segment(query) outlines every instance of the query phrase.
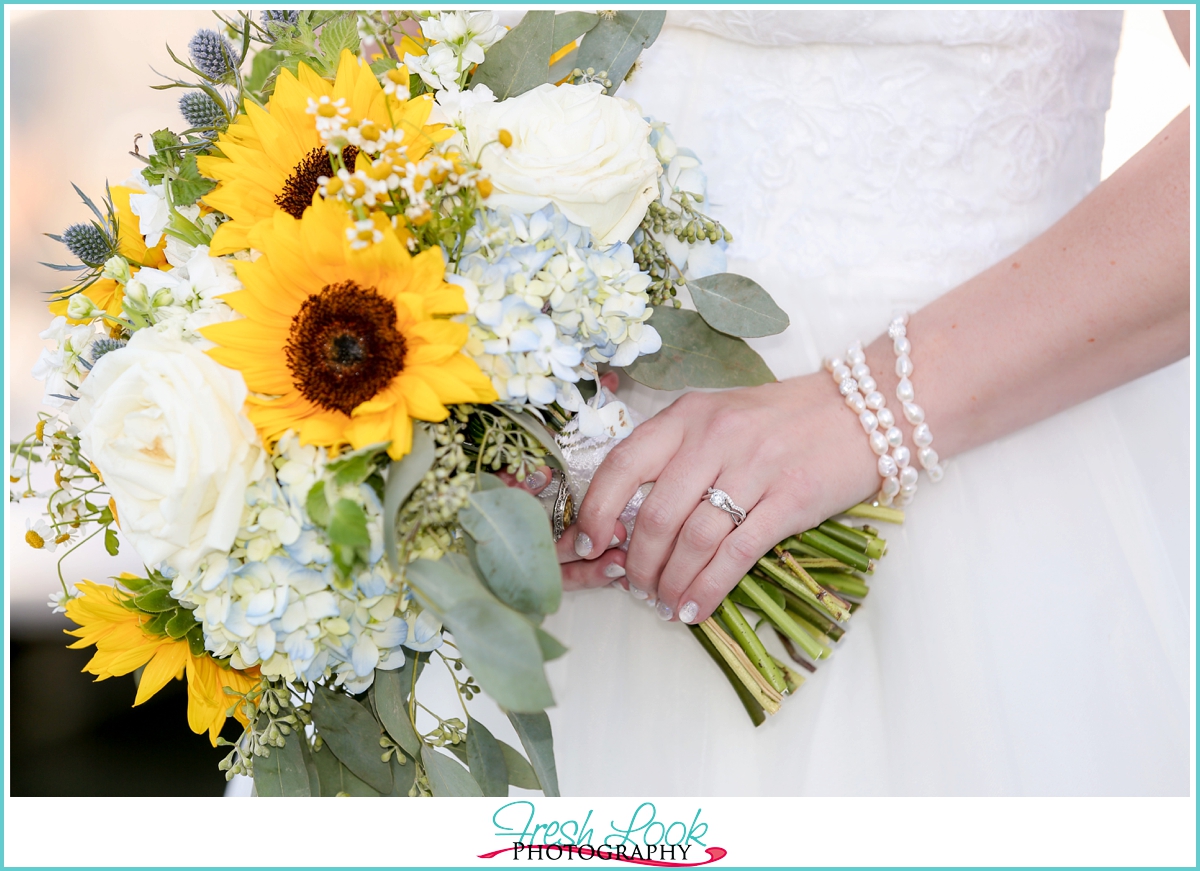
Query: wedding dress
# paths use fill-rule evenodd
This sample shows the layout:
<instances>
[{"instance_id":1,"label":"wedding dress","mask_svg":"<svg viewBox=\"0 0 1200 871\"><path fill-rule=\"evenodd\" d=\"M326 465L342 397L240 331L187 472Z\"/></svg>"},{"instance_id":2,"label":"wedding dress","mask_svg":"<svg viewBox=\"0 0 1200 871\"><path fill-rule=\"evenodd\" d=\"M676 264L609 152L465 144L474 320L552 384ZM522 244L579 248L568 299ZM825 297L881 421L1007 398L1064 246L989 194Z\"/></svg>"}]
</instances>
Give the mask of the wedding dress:
<instances>
[{"instance_id":1,"label":"wedding dress","mask_svg":"<svg viewBox=\"0 0 1200 871\"><path fill-rule=\"evenodd\" d=\"M890 549L872 579L871 593L835 653L777 714L755 730L720 672L682 625L661 623L647 606L613 588L570 594L546 625L571 651L549 667L558 706L551 710L563 795L1182 795L1189 790L1189 376L1185 361L948 462L944 482L923 485L903 527L886 529ZM779 378L815 371L822 357L881 333L895 308L917 308L1014 251L1056 221L1096 186L1121 13L1068 11L675 11L621 94L670 125L677 142L696 151L709 175L709 208L735 235L728 269L757 279L791 316L791 327L780 336L752 342ZM621 396L649 415L674 398L626 383Z\"/></svg>"}]
</instances>

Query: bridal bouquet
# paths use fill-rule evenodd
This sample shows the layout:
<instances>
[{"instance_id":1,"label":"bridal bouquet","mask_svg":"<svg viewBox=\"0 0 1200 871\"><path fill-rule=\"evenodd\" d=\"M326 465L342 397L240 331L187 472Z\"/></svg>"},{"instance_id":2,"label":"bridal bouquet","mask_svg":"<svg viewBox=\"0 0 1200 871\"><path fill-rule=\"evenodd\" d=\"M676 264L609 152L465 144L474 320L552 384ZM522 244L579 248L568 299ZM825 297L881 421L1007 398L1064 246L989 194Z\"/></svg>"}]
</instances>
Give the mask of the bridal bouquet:
<instances>
[{"instance_id":1,"label":"bridal bouquet","mask_svg":"<svg viewBox=\"0 0 1200 871\"><path fill-rule=\"evenodd\" d=\"M132 547L146 570L67 586L50 603L78 625L74 647L97 648L86 669L99 679L138 672L137 705L175 678L188 680L188 726L231 748L221 768L253 776L259 795L505 795L510 784L557 794L544 663L566 650L539 625L560 604L561 578L553 547L587 481L572 479L563 446L628 435L629 415L596 381L610 367L657 388L741 386L774 379L743 338L782 331L788 319L753 281L723 272L729 233L704 213L705 179L699 160L632 104L613 95L660 29L664 12L531 12L507 32L491 12L271 11L227 17L192 38L178 75L157 87L180 90L181 123L132 138L136 172L95 200L78 191L92 218L55 236L75 258L69 285L51 294L48 343L34 374L46 381L46 405L32 434L11 448L14 497L45 500L45 517L26 530L29 545L66 555L98 535L111 555ZM825 656L863 583L847 569L867 570L883 548L875 532L836 525L787 541L698 632L758 720L800 679L766 652L736 605L757 610L810 658ZM463 713L432 711L417 699L416 680L428 663L447 669ZM485 691L508 713L526 754L504 743L469 715L466 702ZM549 517L535 496L502 484L498 471L521 479L547 463L562 472ZM685 285L697 310L682 310L675 294ZM224 739L230 717L242 731Z\"/></svg>"}]
</instances>

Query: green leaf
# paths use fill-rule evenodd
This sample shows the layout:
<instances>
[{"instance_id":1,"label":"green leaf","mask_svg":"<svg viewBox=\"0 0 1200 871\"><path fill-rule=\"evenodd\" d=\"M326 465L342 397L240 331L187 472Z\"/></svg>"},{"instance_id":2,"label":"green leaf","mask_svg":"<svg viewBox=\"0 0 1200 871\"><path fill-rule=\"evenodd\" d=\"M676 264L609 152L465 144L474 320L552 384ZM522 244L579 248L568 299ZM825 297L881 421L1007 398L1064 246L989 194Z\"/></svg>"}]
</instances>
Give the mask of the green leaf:
<instances>
[{"instance_id":1,"label":"green leaf","mask_svg":"<svg viewBox=\"0 0 1200 871\"><path fill-rule=\"evenodd\" d=\"M202 626L197 622L188 632L185 637L188 643L191 654L198 657L204 655L206 649L205 646Z\"/></svg>"},{"instance_id":2,"label":"green leaf","mask_svg":"<svg viewBox=\"0 0 1200 871\"><path fill-rule=\"evenodd\" d=\"M544 712L530 713L521 713L509 711L508 716L516 730L544 792L547 797L558 797L559 793L551 727L548 716Z\"/></svg>"},{"instance_id":3,"label":"green leaf","mask_svg":"<svg viewBox=\"0 0 1200 871\"><path fill-rule=\"evenodd\" d=\"M749 278L731 273L720 273L687 282L688 288L699 315L713 328L729 335L741 337L760 337L778 334L789 326L789 317L762 287Z\"/></svg>"},{"instance_id":4,"label":"green leaf","mask_svg":"<svg viewBox=\"0 0 1200 871\"><path fill-rule=\"evenodd\" d=\"M541 786L533 768L527 760L515 748L503 741L498 741L505 762L509 784L523 789L540 790Z\"/></svg>"},{"instance_id":5,"label":"green leaf","mask_svg":"<svg viewBox=\"0 0 1200 871\"><path fill-rule=\"evenodd\" d=\"M411 670L406 674L399 670L380 670L375 671L374 694L377 715L388 733L411 758L418 758L423 744L409 720L407 701L409 696L410 684L405 682L405 678L411 681Z\"/></svg>"},{"instance_id":6,"label":"green leaf","mask_svg":"<svg viewBox=\"0 0 1200 871\"><path fill-rule=\"evenodd\" d=\"M357 14L352 12L342 15L326 23L321 29L319 36L319 47L328 69L333 70L337 68L342 50L349 50L357 54L360 42L357 27Z\"/></svg>"},{"instance_id":7,"label":"green leaf","mask_svg":"<svg viewBox=\"0 0 1200 871\"><path fill-rule=\"evenodd\" d=\"M338 487L361 484L372 473L379 448L373 448L369 452L357 453L343 458L339 458L338 462L329 464L327 470L334 472L334 482Z\"/></svg>"},{"instance_id":8,"label":"green leaf","mask_svg":"<svg viewBox=\"0 0 1200 871\"><path fill-rule=\"evenodd\" d=\"M150 592L134 598L134 604L141 610L147 612L161 612L174 611L179 605L179 601L173 598L167 590L161 589L155 589Z\"/></svg>"},{"instance_id":9,"label":"green leaf","mask_svg":"<svg viewBox=\"0 0 1200 871\"><path fill-rule=\"evenodd\" d=\"M176 177L169 182L173 195L174 204L178 207L193 204L203 196L215 188L217 182L203 177L199 172L195 155L189 155L181 160L176 170Z\"/></svg>"},{"instance_id":10,"label":"green leaf","mask_svg":"<svg viewBox=\"0 0 1200 871\"><path fill-rule=\"evenodd\" d=\"M269 77L276 69L282 57L279 53L269 49L265 49L258 52L253 59L250 72L245 78L245 85L248 90L257 93L261 92Z\"/></svg>"},{"instance_id":11,"label":"green leaf","mask_svg":"<svg viewBox=\"0 0 1200 871\"><path fill-rule=\"evenodd\" d=\"M382 794L357 777L342 763L327 744L321 750L312 752L312 761L318 777L321 797L330 797L344 793L351 796L370 797L378 796Z\"/></svg>"},{"instance_id":12,"label":"green leaf","mask_svg":"<svg viewBox=\"0 0 1200 871\"><path fill-rule=\"evenodd\" d=\"M120 585L131 591L136 593L140 592L148 587L152 586L152 582L149 578L131 577L115 578L119 581Z\"/></svg>"},{"instance_id":13,"label":"green leaf","mask_svg":"<svg viewBox=\"0 0 1200 871\"><path fill-rule=\"evenodd\" d=\"M393 787L390 766L381 760L382 748L379 742L382 735L382 727L363 705L347 695L316 685L314 691L312 715L315 726L327 746L355 775L380 793L389 794Z\"/></svg>"},{"instance_id":14,"label":"green leaf","mask_svg":"<svg viewBox=\"0 0 1200 871\"><path fill-rule=\"evenodd\" d=\"M116 532L111 526L105 530L104 542L105 548L108 554L112 556L118 555L119 549L119 540Z\"/></svg>"},{"instance_id":15,"label":"green leaf","mask_svg":"<svg viewBox=\"0 0 1200 871\"><path fill-rule=\"evenodd\" d=\"M388 469L383 501L383 525L385 549L389 562L394 570L398 570L398 547L396 539L396 519L401 507L432 466L435 459L436 445L427 428L421 425L413 425L412 450L400 460L392 461Z\"/></svg>"},{"instance_id":16,"label":"green leaf","mask_svg":"<svg viewBox=\"0 0 1200 871\"><path fill-rule=\"evenodd\" d=\"M544 672L541 651L534 626L521 615L496 599L475 573L468 558L450 552L438 560L417 559L406 567L407 579L418 595L432 606L454 638L464 661L483 689L505 708L522 711L538 711L554 703Z\"/></svg>"},{"instance_id":17,"label":"green leaf","mask_svg":"<svg viewBox=\"0 0 1200 871\"><path fill-rule=\"evenodd\" d=\"M558 609L562 593L562 577L555 550L552 533L546 513L536 498L524 490L508 487L469 494L469 505L459 511L458 520L476 543L476 559L489 587L501 601L523 613L548 614Z\"/></svg>"},{"instance_id":18,"label":"green leaf","mask_svg":"<svg viewBox=\"0 0 1200 871\"><path fill-rule=\"evenodd\" d=\"M607 71L607 77L614 84L605 92L611 95L617 90L643 49L650 46L656 39L665 19L665 10L625 10L617 12L611 19L604 18L584 35L573 66L583 69L593 68L597 71Z\"/></svg>"},{"instance_id":19,"label":"green leaf","mask_svg":"<svg viewBox=\"0 0 1200 871\"><path fill-rule=\"evenodd\" d=\"M461 797L482 797L482 793L479 785L461 764L449 757L427 746L422 753L422 761L434 796Z\"/></svg>"},{"instance_id":20,"label":"green leaf","mask_svg":"<svg viewBox=\"0 0 1200 871\"><path fill-rule=\"evenodd\" d=\"M483 724L473 718L469 720L466 740L469 771L478 784L484 796L495 797L506 797L508 793L507 771L504 755L496 739Z\"/></svg>"},{"instance_id":21,"label":"green leaf","mask_svg":"<svg viewBox=\"0 0 1200 871\"><path fill-rule=\"evenodd\" d=\"M549 72L549 59L554 50L554 12L549 10L528 11L520 22L497 43L489 49L483 63L476 69L472 79L472 87L485 83L500 101L516 96L546 83ZM476 147L485 144L477 142Z\"/></svg>"},{"instance_id":22,"label":"green leaf","mask_svg":"<svg viewBox=\"0 0 1200 871\"><path fill-rule=\"evenodd\" d=\"M482 491L502 489L508 487L498 476L485 472L481 472L476 477L477 490Z\"/></svg>"},{"instance_id":23,"label":"green leaf","mask_svg":"<svg viewBox=\"0 0 1200 871\"><path fill-rule=\"evenodd\" d=\"M710 388L752 386L772 382L776 379L759 355L740 338L728 336L710 328L696 312L665 307L657 307L649 322L659 333L662 339L662 348L654 354L641 357L623 370L635 381L659 390L676 390L692 387Z\"/></svg>"},{"instance_id":24,"label":"green leaf","mask_svg":"<svg viewBox=\"0 0 1200 871\"><path fill-rule=\"evenodd\" d=\"M325 492L325 482L322 480L315 483L310 489L306 498L306 511L311 520L322 529L328 527L331 517L330 507Z\"/></svg>"},{"instance_id":25,"label":"green leaf","mask_svg":"<svg viewBox=\"0 0 1200 871\"><path fill-rule=\"evenodd\" d=\"M141 624L144 631L152 635L165 635L166 631L166 626L174 612L171 609L160 613L150 620Z\"/></svg>"},{"instance_id":26,"label":"green leaf","mask_svg":"<svg viewBox=\"0 0 1200 871\"><path fill-rule=\"evenodd\" d=\"M393 778L393 789L390 795L394 797L407 797L416 779L417 764L412 760L400 761L403 757L399 754L394 754L390 762Z\"/></svg>"},{"instance_id":27,"label":"green leaf","mask_svg":"<svg viewBox=\"0 0 1200 871\"><path fill-rule=\"evenodd\" d=\"M370 542L365 512L359 504L349 499L342 498L334 505L328 528L328 533L332 542L347 548L369 548Z\"/></svg>"},{"instance_id":28,"label":"green leaf","mask_svg":"<svg viewBox=\"0 0 1200 871\"><path fill-rule=\"evenodd\" d=\"M197 622L192 612L184 608L179 608L167 623L166 628L167 635L172 638L183 638L197 623Z\"/></svg>"},{"instance_id":29,"label":"green leaf","mask_svg":"<svg viewBox=\"0 0 1200 871\"><path fill-rule=\"evenodd\" d=\"M553 21L552 53L556 52L586 33L596 26L600 19L599 15L595 13L574 11L555 14Z\"/></svg>"},{"instance_id":30,"label":"green leaf","mask_svg":"<svg viewBox=\"0 0 1200 871\"><path fill-rule=\"evenodd\" d=\"M537 440L550 454L554 463L563 474L568 474L567 463L555 436L539 421L527 412L517 411L497 403L493 408L508 417L523 428Z\"/></svg>"},{"instance_id":31,"label":"green leaf","mask_svg":"<svg viewBox=\"0 0 1200 871\"><path fill-rule=\"evenodd\" d=\"M537 627L536 632L537 640L542 653L543 661L550 661L558 658L564 655L568 650L562 643L548 633Z\"/></svg>"},{"instance_id":32,"label":"green leaf","mask_svg":"<svg viewBox=\"0 0 1200 871\"><path fill-rule=\"evenodd\" d=\"M305 739L303 733L294 732L285 738L284 747L271 747L269 756L255 758L253 768L254 782L258 795L264 797L299 796L312 796L311 785L303 751L300 745Z\"/></svg>"}]
</instances>

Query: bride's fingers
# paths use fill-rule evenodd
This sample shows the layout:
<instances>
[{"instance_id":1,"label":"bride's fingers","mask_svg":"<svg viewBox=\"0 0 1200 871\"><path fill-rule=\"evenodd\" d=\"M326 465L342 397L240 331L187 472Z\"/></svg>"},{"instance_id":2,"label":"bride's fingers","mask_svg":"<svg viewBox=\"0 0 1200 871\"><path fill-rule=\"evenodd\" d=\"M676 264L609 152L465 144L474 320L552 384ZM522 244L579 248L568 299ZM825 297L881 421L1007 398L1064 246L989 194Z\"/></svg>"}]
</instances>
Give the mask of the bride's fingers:
<instances>
[{"instance_id":1,"label":"bride's fingers","mask_svg":"<svg viewBox=\"0 0 1200 871\"><path fill-rule=\"evenodd\" d=\"M514 475L502 470L495 473L507 486L524 489L536 495L548 485L551 479L552 471L549 466L542 466L531 473L522 481L518 481Z\"/></svg>"},{"instance_id":2,"label":"bride's fingers","mask_svg":"<svg viewBox=\"0 0 1200 871\"><path fill-rule=\"evenodd\" d=\"M619 374L614 370L610 370L599 377L599 384L611 392L615 393L619 386Z\"/></svg>"},{"instance_id":3,"label":"bride's fingers","mask_svg":"<svg viewBox=\"0 0 1200 871\"><path fill-rule=\"evenodd\" d=\"M634 433L613 448L597 471L579 510L579 515L572 541L578 554L585 558L594 559L602 553L602 543L608 539L608 533L626 505L644 482L655 481L674 455L683 440L683 428L670 419L655 418L638 427Z\"/></svg>"},{"instance_id":4,"label":"bride's fingers","mask_svg":"<svg viewBox=\"0 0 1200 871\"><path fill-rule=\"evenodd\" d=\"M725 538L712 559L682 592L672 597L664 593L665 605L683 622L697 624L710 616L721 601L764 553L789 534L785 506L768 496L751 511L746 521Z\"/></svg>"},{"instance_id":5,"label":"bride's fingers","mask_svg":"<svg viewBox=\"0 0 1200 871\"><path fill-rule=\"evenodd\" d=\"M652 595L656 595L661 574L675 548L681 530L703 498L709 483L717 478L719 468L715 457L703 455L696 451L687 451L677 455L663 472L638 512L629 548L628 577L631 586ZM720 518L713 518L706 533L714 538L710 548L715 549L721 537L729 532Z\"/></svg>"},{"instance_id":6,"label":"bride's fingers","mask_svg":"<svg viewBox=\"0 0 1200 871\"><path fill-rule=\"evenodd\" d=\"M670 620L682 594L714 557L723 541L737 528L732 515L704 500L699 503L686 520L658 581L657 589L659 617ZM737 506L751 511L762 496L764 486L751 486L744 477L739 482L736 494L730 494ZM722 478L717 478L716 488L724 490L735 485Z\"/></svg>"},{"instance_id":7,"label":"bride's fingers","mask_svg":"<svg viewBox=\"0 0 1200 871\"><path fill-rule=\"evenodd\" d=\"M579 530L573 526L566 529L563 535L555 545L557 559L560 564L564 565L578 561L582 559L577 553L574 546L575 535ZM624 525L618 521L614 524L610 538L606 541L603 549L598 549L598 553L602 553L621 544L626 539L626 530ZM624 576L623 571L620 577Z\"/></svg>"},{"instance_id":8,"label":"bride's fingers","mask_svg":"<svg viewBox=\"0 0 1200 871\"><path fill-rule=\"evenodd\" d=\"M596 560L583 560L576 557L576 561L562 566L563 589L567 591L593 588L608 585L623 578L625 574L624 566L626 555L622 550L613 549Z\"/></svg>"}]
</instances>

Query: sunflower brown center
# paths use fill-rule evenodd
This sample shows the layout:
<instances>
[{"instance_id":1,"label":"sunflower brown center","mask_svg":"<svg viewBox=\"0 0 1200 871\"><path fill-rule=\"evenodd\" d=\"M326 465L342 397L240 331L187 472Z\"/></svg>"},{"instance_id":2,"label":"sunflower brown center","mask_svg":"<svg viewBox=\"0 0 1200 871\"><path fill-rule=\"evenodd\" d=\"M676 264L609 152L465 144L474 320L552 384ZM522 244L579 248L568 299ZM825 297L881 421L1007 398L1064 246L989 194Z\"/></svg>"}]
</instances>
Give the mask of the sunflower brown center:
<instances>
[{"instance_id":1,"label":"sunflower brown center","mask_svg":"<svg viewBox=\"0 0 1200 871\"><path fill-rule=\"evenodd\" d=\"M397 327L395 306L372 288L363 288L351 280L325 287L304 302L292 322L285 353L295 386L306 399L325 409L349 415L354 408L377 395L403 370L406 351L405 339Z\"/></svg>"},{"instance_id":2,"label":"sunflower brown center","mask_svg":"<svg viewBox=\"0 0 1200 871\"><path fill-rule=\"evenodd\" d=\"M299 220L307 207L311 205L313 196L319 187L320 176L331 177L335 174L329 153L323 148L315 148L306 155L294 168L291 174L285 182L281 193L276 196L274 202L284 211ZM354 173L358 148L348 145L342 152L343 161L349 172Z\"/></svg>"}]
</instances>

